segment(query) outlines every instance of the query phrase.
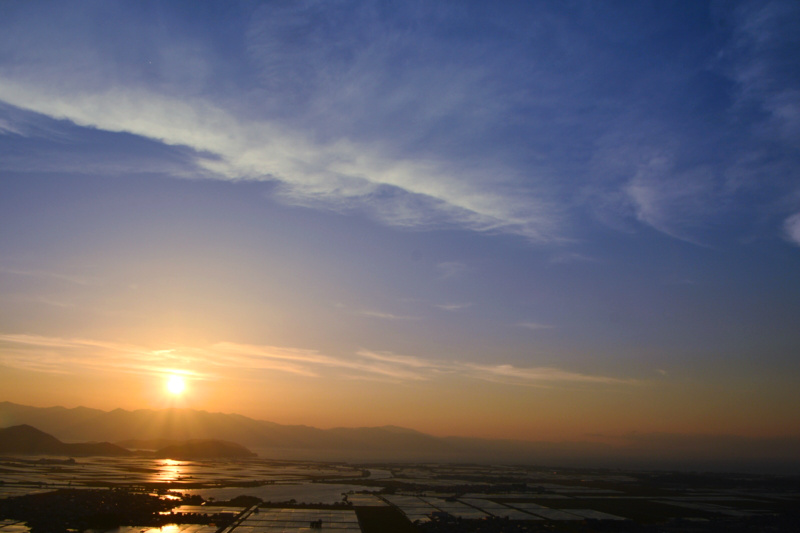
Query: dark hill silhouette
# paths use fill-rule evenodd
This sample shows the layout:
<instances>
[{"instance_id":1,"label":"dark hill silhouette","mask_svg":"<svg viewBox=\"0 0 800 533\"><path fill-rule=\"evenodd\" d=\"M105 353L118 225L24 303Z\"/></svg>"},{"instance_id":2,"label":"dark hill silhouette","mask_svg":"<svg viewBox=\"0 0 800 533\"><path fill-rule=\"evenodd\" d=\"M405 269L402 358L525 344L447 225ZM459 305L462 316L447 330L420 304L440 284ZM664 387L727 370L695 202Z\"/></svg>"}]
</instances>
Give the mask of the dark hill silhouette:
<instances>
[{"instance_id":1,"label":"dark hill silhouette","mask_svg":"<svg viewBox=\"0 0 800 533\"><path fill-rule=\"evenodd\" d=\"M64 444L53 436L43 432L27 424L0 429L0 452L5 453L29 453L33 454L52 453L57 453L63 449Z\"/></svg>"},{"instance_id":2,"label":"dark hill silhouette","mask_svg":"<svg viewBox=\"0 0 800 533\"><path fill-rule=\"evenodd\" d=\"M71 443L73 444L64 443L51 435L28 425L26 424L0 429L0 453L21 454L41 454L79 456L117 456L132 455L131 451L107 442Z\"/></svg>"}]
</instances>

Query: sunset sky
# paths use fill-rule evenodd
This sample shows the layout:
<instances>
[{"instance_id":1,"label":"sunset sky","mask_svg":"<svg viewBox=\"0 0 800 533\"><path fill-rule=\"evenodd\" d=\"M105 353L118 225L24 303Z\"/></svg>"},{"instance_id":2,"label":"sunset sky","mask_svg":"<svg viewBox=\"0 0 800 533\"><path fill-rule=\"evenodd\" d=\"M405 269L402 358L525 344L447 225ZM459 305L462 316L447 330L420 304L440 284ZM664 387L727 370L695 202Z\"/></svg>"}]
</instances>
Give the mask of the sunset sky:
<instances>
[{"instance_id":1,"label":"sunset sky","mask_svg":"<svg viewBox=\"0 0 800 533\"><path fill-rule=\"evenodd\" d=\"M612 439L635 433L724 434L763 437L800 434L800 39L800 2L685 2L415 2L2 2L0 14L0 399L29 405L132 409L180 406L316 427L398 425L434 434L545 440ZM171 395L165 386L171 374L185 377L185 391Z\"/></svg>"}]
</instances>

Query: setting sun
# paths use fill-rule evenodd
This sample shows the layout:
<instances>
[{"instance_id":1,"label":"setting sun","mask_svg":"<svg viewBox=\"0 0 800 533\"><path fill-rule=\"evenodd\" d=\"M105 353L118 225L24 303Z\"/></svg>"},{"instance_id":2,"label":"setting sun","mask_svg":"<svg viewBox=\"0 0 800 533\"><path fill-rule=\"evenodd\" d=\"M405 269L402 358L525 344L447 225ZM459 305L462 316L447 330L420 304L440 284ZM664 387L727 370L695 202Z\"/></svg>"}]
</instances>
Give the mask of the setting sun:
<instances>
[{"instance_id":1,"label":"setting sun","mask_svg":"<svg viewBox=\"0 0 800 533\"><path fill-rule=\"evenodd\" d=\"M168 378L166 386L169 392L174 395L179 395L183 393L185 389L185 382L183 378L177 375L173 375Z\"/></svg>"}]
</instances>

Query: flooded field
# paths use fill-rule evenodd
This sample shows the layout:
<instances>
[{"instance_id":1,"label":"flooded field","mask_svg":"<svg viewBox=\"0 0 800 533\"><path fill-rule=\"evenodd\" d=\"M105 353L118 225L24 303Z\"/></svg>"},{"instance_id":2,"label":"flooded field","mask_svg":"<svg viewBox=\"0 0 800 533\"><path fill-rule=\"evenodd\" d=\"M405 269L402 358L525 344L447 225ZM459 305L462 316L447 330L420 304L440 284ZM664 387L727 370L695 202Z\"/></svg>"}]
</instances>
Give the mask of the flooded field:
<instances>
[{"instance_id":1,"label":"flooded field","mask_svg":"<svg viewBox=\"0 0 800 533\"><path fill-rule=\"evenodd\" d=\"M493 531L590 531L601 523L605 531L682 531L690 524L693 531L709 531L738 524L766 524L764 531L794 531L800 506L800 480L787 477L564 469L493 465L400 464L360 465L337 463L272 461L256 459L239 461L183 461L142 458L99 458L8 457L0 459L0 509L7 509L0 522L0 533L26 533L37 529L11 505L29 500L57 515L66 497L72 514L84 494L87 506L96 506L113 496L119 500L143 498L158 509L146 520L103 528L72 527L90 533L237 533L323 531L378 533L389 531L479 531L482 524L492 523Z\"/></svg>"},{"instance_id":2,"label":"flooded field","mask_svg":"<svg viewBox=\"0 0 800 533\"><path fill-rule=\"evenodd\" d=\"M242 495L255 496L266 502L284 502L292 500L305 503L335 504L343 501L343 493L353 491L370 490L370 487L355 485L345 485L333 483L276 483L255 487L237 487L194 489L185 490L184 493L201 495L205 500L212 498L216 500L229 500Z\"/></svg>"},{"instance_id":3,"label":"flooded field","mask_svg":"<svg viewBox=\"0 0 800 533\"><path fill-rule=\"evenodd\" d=\"M238 486L260 486L270 484L280 484L287 487L296 484L306 484L311 481L361 478L366 473L352 466L294 462L288 463L255 460L230 462L220 461L181 461L169 459L127 458L82 458L78 461L59 458L47 458L35 459L26 458L7 458L0 460L0 496L38 492L44 489L87 486L144 486L169 488L173 490Z\"/></svg>"}]
</instances>

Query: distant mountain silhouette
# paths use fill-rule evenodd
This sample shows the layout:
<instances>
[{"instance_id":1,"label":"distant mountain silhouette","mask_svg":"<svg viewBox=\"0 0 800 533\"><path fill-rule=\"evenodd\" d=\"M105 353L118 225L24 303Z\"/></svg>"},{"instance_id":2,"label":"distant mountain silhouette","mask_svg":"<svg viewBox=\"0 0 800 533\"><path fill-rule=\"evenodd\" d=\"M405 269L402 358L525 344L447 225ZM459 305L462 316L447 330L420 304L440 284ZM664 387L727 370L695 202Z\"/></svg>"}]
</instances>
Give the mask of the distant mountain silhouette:
<instances>
[{"instance_id":1,"label":"distant mountain silhouette","mask_svg":"<svg viewBox=\"0 0 800 533\"><path fill-rule=\"evenodd\" d=\"M681 468L731 470L750 468L757 471L800 471L800 438L793 436L760 439L740 436L712 435L633 434L616 438L622 443L613 445L587 441L537 442L456 437L437 437L397 426L322 429L301 425L285 425L256 420L237 414L210 413L205 411L185 409L141 410L129 411L121 409L105 411L81 407L70 409L61 407L39 408L0 401L0 420L7 424L29 424L68 441L110 441L132 448L158 450L192 440L213 440L239 443L262 456L277 459L368 461L470 461L585 466Z\"/></svg>"},{"instance_id":2,"label":"distant mountain silhouette","mask_svg":"<svg viewBox=\"0 0 800 533\"><path fill-rule=\"evenodd\" d=\"M21 454L39 454L81 456L117 456L132 455L130 451L116 445L106 442L74 443L70 444L62 442L51 435L25 424L0 429L0 453Z\"/></svg>"},{"instance_id":3,"label":"distant mountain silhouette","mask_svg":"<svg viewBox=\"0 0 800 533\"><path fill-rule=\"evenodd\" d=\"M241 415L217 413L187 409L142 410L130 411L118 409L109 412L82 408L37 408L0 401L0 419L12 423L28 423L69 441L90 440L107 440L132 448L152 450L190 440L200 439L236 442L251 449L269 449L276 456L304 456L322 458L343 454L352 457L379 455L387 457L415 457L424 454L439 454L443 457L458 451L445 440L408 429L393 426L360 428L337 428L326 430L300 425L284 425L252 419Z\"/></svg>"}]
</instances>

